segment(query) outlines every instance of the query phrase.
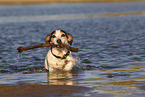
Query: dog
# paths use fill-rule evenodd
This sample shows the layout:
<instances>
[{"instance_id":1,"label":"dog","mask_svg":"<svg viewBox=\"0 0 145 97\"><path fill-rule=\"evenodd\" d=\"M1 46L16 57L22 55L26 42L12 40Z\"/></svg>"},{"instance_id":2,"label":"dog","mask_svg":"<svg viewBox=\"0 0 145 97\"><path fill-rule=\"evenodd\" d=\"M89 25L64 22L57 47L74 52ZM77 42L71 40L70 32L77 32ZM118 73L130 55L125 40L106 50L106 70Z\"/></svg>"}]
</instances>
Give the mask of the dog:
<instances>
[{"instance_id":1,"label":"dog","mask_svg":"<svg viewBox=\"0 0 145 97\"><path fill-rule=\"evenodd\" d=\"M49 71L49 72L53 72L57 70L67 71L71 71L73 67L75 64L75 60L72 56L71 53L72 52L63 47L55 46L57 47L51 47L51 48L48 52L45 58L45 69ZM55 31L54 31L50 34L46 36L45 41L47 43L52 44L50 43L57 45L61 43L68 44L66 45L70 44L71 45L73 41L73 36L71 34L67 33L63 30L57 30Z\"/></svg>"}]
</instances>

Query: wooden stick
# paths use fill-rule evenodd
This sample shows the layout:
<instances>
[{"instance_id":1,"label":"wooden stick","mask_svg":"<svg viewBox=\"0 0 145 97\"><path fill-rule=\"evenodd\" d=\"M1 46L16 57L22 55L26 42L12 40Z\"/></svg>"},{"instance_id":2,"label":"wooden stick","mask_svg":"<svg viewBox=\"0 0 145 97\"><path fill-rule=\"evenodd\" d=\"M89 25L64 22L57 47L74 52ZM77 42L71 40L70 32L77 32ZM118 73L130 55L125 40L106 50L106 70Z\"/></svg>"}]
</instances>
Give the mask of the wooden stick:
<instances>
[{"instance_id":1,"label":"wooden stick","mask_svg":"<svg viewBox=\"0 0 145 97\"><path fill-rule=\"evenodd\" d=\"M78 52L78 48L71 47L65 44L61 43L60 46L64 47L68 50L72 51L73 52Z\"/></svg>"},{"instance_id":2,"label":"wooden stick","mask_svg":"<svg viewBox=\"0 0 145 97\"><path fill-rule=\"evenodd\" d=\"M43 47L51 47L50 44L41 44L43 43L32 46L26 47L25 48L21 46L20 46L17 48L18 52L18 53L22 53L23 51L27 51L27 50L36 48Z\"/></svg>"},{"instance_id":3,"label":"wooden stick","mask_svg":"<svg viewBox=\"0 0 145 97\"><path fill-rule=\"evenodd\" d=\"M73 52L78 52L78 48L71 47L67 45L62 43L58 45L52 44L41 44L43 43L32 46L26 47L25 48L21 46L20 45L17 49L19 54L20 52L21 54L24 50L25 51L36 48L43 47L54 47L59 46L60 47L64 47L69 50Z\"/></svg>"}]
</instances>

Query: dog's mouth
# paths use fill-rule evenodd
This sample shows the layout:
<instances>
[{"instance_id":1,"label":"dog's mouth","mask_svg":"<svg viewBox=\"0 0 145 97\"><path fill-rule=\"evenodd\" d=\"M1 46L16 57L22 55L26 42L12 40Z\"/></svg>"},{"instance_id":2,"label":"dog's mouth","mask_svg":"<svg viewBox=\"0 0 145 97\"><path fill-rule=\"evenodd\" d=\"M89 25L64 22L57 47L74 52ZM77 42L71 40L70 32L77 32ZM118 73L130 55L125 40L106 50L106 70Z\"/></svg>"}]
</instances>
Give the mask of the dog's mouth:
<instances>
[{"instance_id":1,"label":"dog's mouth","mask_svg":"<svg viewBox=\"0 0 145 97\"><path fill-rule=\"evenodd\" d=\"M61 39L57 39L56 43L57 41L56 47L61 48L62 48L61 43L62 45L62 40Z\"/></svg>"},{"instance_id":2,"label":"dog's mouth","mask_svg":"<svg viewBox=\"0 0 145 97\"><path fill-rule=\"evenodd\" d=\"M52 42L49 43L54 44L54 47L60 48L64 48L64 44L68 45L67 44L66 42L61 40L62 39L57 39L56 41Z\"/></svg>"},{"instance_id":3,"label":"dog's mouth","mask_svg":"<svg viewBox=\"0 0 145 97\"><path fill-rule=\"evenodd\" d=\"M62 48L62 46L58 45L55 46L58 48Z\"/></svg>"},{"instance_id":4,"label":"dog's mouth","mask_svg":"<svg viewBox=\"0 0 145 97\"><path fill-rule=\"evenodd\" d=\"M61 48L63 47L61 45L62 43L61 39L57 39L56 43L55 44L56 46L54 47Z\"/></svg>"}]
</instances>

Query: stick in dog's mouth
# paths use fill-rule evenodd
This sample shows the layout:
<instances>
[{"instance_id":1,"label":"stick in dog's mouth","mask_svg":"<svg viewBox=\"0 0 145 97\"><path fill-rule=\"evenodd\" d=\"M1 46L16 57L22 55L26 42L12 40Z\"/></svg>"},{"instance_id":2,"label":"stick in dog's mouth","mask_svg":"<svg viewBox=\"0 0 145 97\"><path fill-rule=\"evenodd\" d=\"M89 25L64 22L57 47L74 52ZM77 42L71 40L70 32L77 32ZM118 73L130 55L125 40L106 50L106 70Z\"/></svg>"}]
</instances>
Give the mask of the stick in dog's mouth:
<instances>
[{"instance_id":1,"label":"stick in dog's mouth","mask_svg":"<svg viewBox=\"0 0 145 97\"><path fill-rule=\"evenodd\" d=\"M40 43L42 44L38 44L33 46L25 47L25 48L21 46L20 45L17 49L19 54L20 52L21 54L24 50L25 51L36 48L43 47L64 47L68 50L72 51L73 52L78 52L78 48L70 47L69 45L63 44L61 41L61 43L57 45L53 44L47 44L49 43L45 44Z\"/></svg>"}]
</instances>

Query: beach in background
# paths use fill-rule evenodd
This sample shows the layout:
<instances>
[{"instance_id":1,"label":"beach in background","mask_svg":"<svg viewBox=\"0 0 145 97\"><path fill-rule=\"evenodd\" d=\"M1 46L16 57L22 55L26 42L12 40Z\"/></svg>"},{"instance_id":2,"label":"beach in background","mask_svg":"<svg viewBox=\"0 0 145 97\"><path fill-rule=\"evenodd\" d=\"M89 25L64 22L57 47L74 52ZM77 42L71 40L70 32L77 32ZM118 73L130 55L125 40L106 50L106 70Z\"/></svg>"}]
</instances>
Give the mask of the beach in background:
<instances>
[{"instance_id":1,"label":"beach in background","mask_svg":"<svg viewBox=\"0 0 145 97\"><path fill-rule=\"evenodd\" d=\"M116 2L134 2L141 1L145 1L145 0L0 0L0 4L3 5L3 4L7 5L11 5L15 4L13 5L18 4L16 5L23 4L41 4L56 3L82 3L97 2L109 2L107 3Z\"/></svg>"}]
</instances>

